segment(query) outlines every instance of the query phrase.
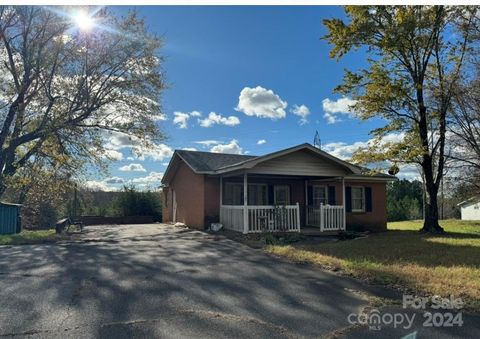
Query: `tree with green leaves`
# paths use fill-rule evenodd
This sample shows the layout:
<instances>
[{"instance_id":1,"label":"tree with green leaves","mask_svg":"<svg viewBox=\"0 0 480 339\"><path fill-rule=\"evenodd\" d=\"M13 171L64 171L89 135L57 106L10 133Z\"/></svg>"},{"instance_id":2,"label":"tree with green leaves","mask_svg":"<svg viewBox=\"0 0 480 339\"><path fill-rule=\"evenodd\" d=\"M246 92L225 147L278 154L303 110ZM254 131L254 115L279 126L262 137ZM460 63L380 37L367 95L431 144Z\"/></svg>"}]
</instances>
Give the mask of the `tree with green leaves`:
<instances>
[{"instance_id":1,"label":"tree with green leaves","mask_svg":"<svg viewBox=\"0 0 480 339\"><path fill-rule=\"evenodd\" d=\"M113 16L106 8L89 13L87 8L72 7L20 6L1 6L0 11L0 196L23 168L43 157L54 169L63 168L74 175L86 163L101 164L108 155L105 145L110 133L122 133L147 147L163 137L156 123L163 117L159 103L160 95L165 87L161 70L162 59L157 55L162 41L147 32L144 22L134 12L122 17Z\"/></svg>"},{"instance_id":2,"label":"tree with green leaves","mask_svg":"<svg viewBox=\"0 0 480 339\"><path fill-rule=\"evenodd\" d=\"M417 219L421 218L422 214L423 186L421 182L417 180L410 181L405 179L394 181L388 184L387 185L387 213L388 221L397 221Z\"/></svg>"},{"instance_id":3,"label":"tree with green leaves","mask_svg":"<svg viewBox=\"0 0 480 339\"><path fill-rule=\"evenodd\" d=\"M363 163L406 163L419 165L425 182L426 194L425 220L422 231L436 233L444 231L438 222L439 217L437 197L444 170L448 148L446 136L447 128L447 116L451 110L455 87L465 69L465 59L473 47L474 43L471 28L478 19L478 7L440 6L345 6L347 21L338 18L323 20L328 32L324 38L333 46L330 56L338 59L353 50L362 49L368 56L368 67L355 71L346 71L343 83L336 88L337 92L351 96L355 103L352 107L360 119L383 118L387 123L384 127L373 130L373 142L354 154L354 160Z\"/></svg>"},{"instance_id":4,"label":"tree with green leaves","mask_svg":"<svg viewBox=\"0 0 480 339\"><path fill-rule=\"evenodd\" d=\"M115 206L122 216L152 216L155 221L161 221L161 214L162 212L160 194L157 192L148 191L144 192L139 191L132 185L124 186L118 198L114 203Z\"/></svg>"}]
</instances>

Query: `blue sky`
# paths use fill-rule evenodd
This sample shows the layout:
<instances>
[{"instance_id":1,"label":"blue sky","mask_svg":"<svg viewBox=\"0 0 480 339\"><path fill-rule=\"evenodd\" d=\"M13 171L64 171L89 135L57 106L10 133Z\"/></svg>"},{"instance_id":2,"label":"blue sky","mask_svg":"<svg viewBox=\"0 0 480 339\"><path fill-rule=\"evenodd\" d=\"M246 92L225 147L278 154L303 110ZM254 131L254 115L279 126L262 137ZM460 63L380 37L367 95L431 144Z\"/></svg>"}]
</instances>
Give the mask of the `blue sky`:
<instances>
[{"instance_id":1,"label":"blue sky","mask_svg":"<svg viewBox=\"0 0 480 339\"><path fill-rule=\"evenodd\" d=\"M165 169L173 149L190 149L235 152L260 155L305 142L313 143L315 131L319 132L324 149L337 156L348 157L354 146L361 145L370 138L368 132L383 123L379 121L360 122L349 114L348 106L350 100L332 92L341 81L344 68L353 69L365 66L366 56L361 52L350 54L338 61L329 58L330 45L320 39L326 32L321 20L333 17L344 17L343 8L330 6L303 7L287 6L228 6L220 7L202 6L157 6L153 7L136 7L151 32L164 37L165 44L159 53L165 58L164 69L169 88L163 93L162 104L166 120L160 122L160 126L168 138L158 147L156 156L132 158L129 148L116 148L122 159L111 164L110 173L115 180L100 178L90 181L91 186L97 183L116 188L123 182L132 181L141 186L155 186ZM132 7L115 7L114 11L121 14Z\"/></svg>"}]
</instances>

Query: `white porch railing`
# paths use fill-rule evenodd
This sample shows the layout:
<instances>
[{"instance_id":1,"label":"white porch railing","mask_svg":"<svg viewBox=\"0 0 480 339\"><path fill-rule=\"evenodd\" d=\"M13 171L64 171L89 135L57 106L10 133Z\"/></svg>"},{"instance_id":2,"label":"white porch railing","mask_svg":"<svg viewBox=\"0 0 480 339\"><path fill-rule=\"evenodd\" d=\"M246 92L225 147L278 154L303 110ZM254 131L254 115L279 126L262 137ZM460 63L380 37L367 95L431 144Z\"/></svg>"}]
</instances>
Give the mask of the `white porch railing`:
<instances>
[{"instance_id":1,"label":"white porch railing","mask_svg":"<svg viewBox=\"0 0 480 339\"><path fill-rule=\"evenodd\" d=\"M248 206L248 225L249 223L248 232L250 233L254 233L266 231L269 232L300 232L300 223L299 204L294 205L278 206Z\"/></svg>"},{"instance_id":2,"label":"white porch railing","mask_svg":"<svg viewBox=\"0 0 480 339\"><path fill-rule=\"evenodd\" d=\"M278 206L247 206L248 215L247 219L248 223L247 233L271 232L300 232L300 208L298 202L296 205ZM220 209L220 221L226 229L237 231L244 232L243 218L244 206L239 206L223 205Z\"/></svg>"},{"instance_id":3,"label":"white porch railing","mask_svg":"<svg viewBox=\"0 0 480 339\"><path fill-rule=\"evenodd\" d=\"M245 231L243 226L244 220L243 218L244 206L232 205L222 205L220 208L220 223L222 223L225 228L231 230L241 232Z\"/></svg>"},{"instance_id":4,"label":"white porch railing","mask_svg":"<svg viewBox=\"0 0 480 339\"><path fill-rule=\"evenodd\" d=\"M319 206L307 206L307 218L306 222L308 226L320 227L320 231L328 231L345 230L344 206L338 205L321 205Z\"/></svg>"}]
</instances>

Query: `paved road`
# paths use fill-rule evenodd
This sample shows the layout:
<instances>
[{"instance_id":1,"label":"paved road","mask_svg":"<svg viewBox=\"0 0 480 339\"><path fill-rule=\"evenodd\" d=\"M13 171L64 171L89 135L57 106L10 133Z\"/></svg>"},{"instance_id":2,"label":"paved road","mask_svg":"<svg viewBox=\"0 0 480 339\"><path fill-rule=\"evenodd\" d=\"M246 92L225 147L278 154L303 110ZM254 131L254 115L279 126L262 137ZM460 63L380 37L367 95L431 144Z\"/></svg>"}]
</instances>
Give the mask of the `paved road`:
<instances>
[{"instance_id":1,"label":"paved road","mask_svg":"<svg viewBox=\"0 0 480 339\"><path fill-rule=\"evenodd\" d=\"M400 337L413 331L385 328L380 331L372 331L365 327L349 327L347 315L362 311L368 304L365 295L391 296L391 292L372 287L305 265L291 264L221 237L160 224L139 225L88 227L80 242L55 244L0 247L0 337L81 338L101 337L106 338L198 338L211 337L219 338L244 337L279 338L341 336L352 337ZM417 329L420 337L472 337L480 332L480 317L467 315L461 331L444 329Z\"/></svg>"}]
</instances>

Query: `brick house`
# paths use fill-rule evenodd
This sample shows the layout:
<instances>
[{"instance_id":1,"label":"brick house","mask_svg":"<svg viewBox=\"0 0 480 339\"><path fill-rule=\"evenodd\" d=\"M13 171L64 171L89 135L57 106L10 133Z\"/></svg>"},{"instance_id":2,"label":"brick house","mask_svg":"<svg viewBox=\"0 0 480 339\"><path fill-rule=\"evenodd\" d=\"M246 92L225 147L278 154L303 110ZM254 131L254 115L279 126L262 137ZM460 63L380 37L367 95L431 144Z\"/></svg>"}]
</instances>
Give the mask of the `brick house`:
<instances>
[{"instance_id":1,"label":"brick house","mask_svg":"<svg viewBox=\"0 0 480 339\"><path fill-rule=\"evenodd\" d=\"M179 150L175 151L162 179L163 193L163 222L181 222L198 229L204 229L214 222L221 222L225 228L245 233L268 231L297 232L312 229L328 232L343 230L347 227L359 227L373 231L386 231L387 214L386 209L386 183L396 178L385 174L366 174L364 169L337 158L309 144L303 144L261 156L240 155Z\"/></svg>"}]
</instances>

